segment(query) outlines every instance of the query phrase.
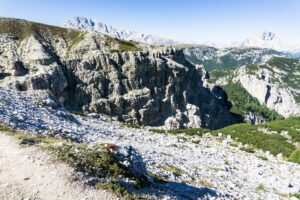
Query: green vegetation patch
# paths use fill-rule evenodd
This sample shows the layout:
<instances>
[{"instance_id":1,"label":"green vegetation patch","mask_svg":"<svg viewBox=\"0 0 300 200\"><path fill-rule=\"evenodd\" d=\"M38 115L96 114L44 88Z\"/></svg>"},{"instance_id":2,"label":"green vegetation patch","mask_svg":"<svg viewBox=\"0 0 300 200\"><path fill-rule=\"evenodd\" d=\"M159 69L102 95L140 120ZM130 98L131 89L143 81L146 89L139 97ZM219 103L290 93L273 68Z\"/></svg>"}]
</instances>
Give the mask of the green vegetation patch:
<instances>
[{"instance_id":1,"label":"green vegetation patch","mask_svg":"<svg viewBox=\"0 0 300 200\"><path fill-rule=\"evenodd\" d=\"M242 86L239 82L237 83L230 83L226 85L222 86L222 88L226 93L228 97L228 99L232 104L232 106L230 110L232 112L240 115L244 115L248 112L252 112L256 114L257 115L264 117L267 121L270 121L279 119L283 119L283 117L279 115L276 111L271 110L265 106L260 104L258 100L250 95Z\"/></svg>"},{"instance_id":2,"label":"green vegetation patch","mask_svg":"<svg viewBox=\"0 0 300 200\"><path fill-rule=\"evenodd\" d=\"M168 131L168 133L175 134L175 135L178 134L185 133L183 134L190 135L196 135L201 136L205 133L209 132L209 130L208 129L200 128L189 128L187 129L177 129Z\"/></svg>"},{"instance_id":3,"label":"green vegetation patch","mask_svg":"<svg viewBox=\"0 0 300 200\"><path fill-rule=\"evenodd\" d=\"M286 131L289 136L291 137L293 142L300 142L300 117L289 117L291 118L280 120L278 120L262 124L258 125L258 127L266 128L271 131L275 131L278 133L280 133Z\"/></svg>"},{"instance_id":4,"label":"green vegetation patch","mask_svg":"<svg viewBox=\"0 0 300 200\"><path fill-rule=\"evenodd\" d=\"M300 200L300 193L296 194L291 194L290 197L294 197Z\"/></svg>"},{"instance_id":5,"label":"green vegetation patch","mask_svg":"<svg viewBox=\"0 0 300 200\"><path fill-rule=\"evenodd\" d=\"M256 189L258 191L265 191L265 186L263 184L259 184Z\"/></svg>"},{"instance_id":6,"label":"green vegetation patch","mask_svg":"<svg viewBox=\"0 0 300 200\"><path fill-rule=\"evenodd\" d=\"M4 125L1 125L0 123L0 131L7 132L11 132L12 130L12 129Z\"/></svg>"},{"instance_id":7,"label":"green vegetation patch","mask_svg":"<svg viewBox=\"0 0 300 200\"><path fill-rule=\"evenodd\" d=\"M272 58L268 61L268 63L271 67L272 66L276 67L280 69L280 68L285 70L289 70L290 67L292 69L294 65L295 65L299 64L299 60L297 59L292 58L278 57L274 57Z\"/></svg>"},{"instance_id":8,"label":"green vegetation patch","mask_svg":"<svg viewBox=\"0 0 300 200\"><path fill-rule=\"evenodd\" d=\"M254 48L228 48L221 51L215 48L211 47L199 46L200 47L187 46L186 52L186 58L190 61L195 64L200 64L204 65L207 70L211 72L215 70L232 69L236 69L242 66L250 64L257 64L263 62L262 58L267 55L280 55L281 53L274 50L270 50Z\"/></svg>"},{"instance_id":9,"label":"green vegetation patch","mask_svg":"<svg viewBox=\"0 0 300 200\"><path fill-rule=\"evenodd\" d=\"M87 173L92 176L100 177L109 177L117 178L120 176L134 179L139 183L139 179L135 177L131 171L127 168L119 163L118 159L110 153L109 149L101 145L89 145L85 143L65 143L60 146L50 146L49 150L55 154L59 160L61 160L67 163L75 169L81 172Z\"/></svg>"},{"instance_id":10,"label":"green vegetation patch","mask_svg":"<svg viewBox=\"0 0 300 200\"><path fill-rule=\"evenodd\" d=\"M48 137L40 135L23 133L12 129L7 126L3 125L0 125L0 131L1 131L8 135L12 136L20 141L20 144L25 145L35 145L43 143L44 144L52 144L62 142L62 140L52 137Z\"/></svg>"},{"instance_id":11,"label":"green vegetation patch","mask_svg":"<svg viewBox=\"0 0 300 200\"><path fill-rule=\"evenodd\" d=\"M288 160L291 162L297 163L300 164L300 149L296 149L290 156Z\"/></svg>"},{"instance_id":12,"label":"green vegetation patch","mask_svg":"<svg viewBox=\"0 0 300 200\"><path fill-rule=\"evenodd\" d=\"M162 134L165 133L167 133L167 131L162 129L149 129L149 131Z\"/></svg>"},{"instance_id":13,"label":"green vegetation patch","mask_svg":"<svg viewBox=\"0 0 300 200\"><path fill-rule=\"evenodd\" d=\"M245 145L249 145L249 147L243 147L240 149L250 153L254 153L256 149L260 149L264 151L269 151L271 154L276 155L282 153L283 156L290 159L288 160L297 162L299 158L299 151L293 152L296 150L296 146L292 142L299 142L300 132L300 118L292 117L287 119L282 120L278 120L263 124L257 125L250 125L245 123L237 124L232 125L221 129L212 131L205 129L181 129L168 131L168 133L178 134L176 133L184 133L190 135L197 135L201 136L204 133L210 132L213 135L218 136L220 132L226 136L229 135L236 141L241 143ZM292 137L292 141L291 143L287 137L280 134L283 131L287 131L288 136ZM265 133L262 129L264 129L269 132L273 131L276 133L270 134ZM293 153L293 156L290 155Z\"/></svg>"},{"instance_id":14,"label":"green vegetation patch","mask_svg":"<svg viewBox=\"0 0 300 200\"><path fill-rule=\"evenodd\" d=\"M50 36L55 36L63 38L68 41L70 40L73 41L81 34L81 32L76 30L69 29L38 23L36 23L24 20L16 19L5 18L1 18L0 21L0 34L11 34L17 37L21 40L33 34L38 34Z\"/></svg>"},{"instance_id":15,"label":"green vegetation patch","mask_svg":"<svg viewBox=\"0 0 300 200\"><path fill-rule=\"evenodd\" d=\"M279 134L270 134L262 133L264 132L258 130L259 126L259 125L253 126L255 125L243 124L245 123L241 124L238 124L232 125L216 131L213 131L212 134L216 135L220 132L224 134L225 135L231 135L232 138L242 143L243 144L247 144L252 146L257 149L260 149L264 151L269 151L271 154L276 155L282 153L283 156L288 157L289 157L291 153L295 150L295 146L289 142L287 138Z\"/></svg>"},{"instance_id":16,"label":"green vegetation patch","mask_svg":"<svg viewBox=\"0 0 300 200\"><path fill-rule=\"evenodd\" d=\"M69 58L70 51L80 43L84 40L86 33L82 33L80 34L75 38L72 39L68 47L67 48L66 57Z\"/></svg>"},{"instance_id":17,"label":"green vegetation patch","mask_svg":"<svg viewBox=\"0 0 300 200\"><path fill-rule=\"evenodd\" d=\"M118 197L121 199L128 200L141 200L148 199L141 196L135 195L134 195L126 190L126 188L120 185L120 184L116 182L112 182L110 183L98 183L96 184L96 188L100 190L105 190L113 193Z\"/></svg>"},{"instance_id":18,"label":"green vegetation patch","mask_svg":"<svg viewBox=\"0 0 300 200\"><path fill-rule=\"evenodd\" d=\"M72 111L71 113L75 115L84 116L85 116L84 112L80 110L78 111Z\"/></svg>"},{"instance_id":19,"label":"green vegetation patch","mask_svg":"<svg viewBox=\"0 0 300 200\"><path fill-rule=\"evenodd\" d=\"M258 70L259 70L259 66L255 64L250 64L246 66L246 70L248 74L250 74L255 75Z\"/></svg>"},{"instance_id":20,"label":"green vegetation patch","mask_svg":"<svg viewBox=\"0 0 300 200\"><path fill-rule=\"evenodd\" d=\"M215 186L213 184L207 181L201 181L201 185L202 185L207 188L212 188Z\"/></svg>"},{"instance_id":21,"label":"green vegetation patch","mask_svg":"<svg viewBox=\"0 0 300 200\"><path fill-rule=\"evenodd\" d=\"M162 170L163 169L167 171L171 172L176 176L182 176L182 175L187 173L183 170L175 166L169 165L164 165L166 166L162 166Z\"/></svg>"},{"instance_id":22,"label":"green vegetation patch","mask_svg":"<svg viewBox=\"0 0 300 200\"><path fill-rule=\"evenodd\" d=\"M255 153L255 149L252 147L242 147L239 149L248 153Z\"/></svg>"},{"instance_id":23,"label":"green vegetation patch","mask_svg":"<svg viewBox=\"0 0 300 200\"><path fill-rule=\"evenodd\" d=\"M227 80L231 80L232 79L234 75L234 71L232 70L221 69L219 70L214 70L208 74L210 75L209 80L210 83L216 83L219 79L226 78Z\"/></svg>"},{"instance_id":24,"label":"green vegetation patch","mask_svg":"<svg viewBox=\"0 0 300 200\"><path fill-rule=\"evenodd\" d=\"M110 49L111 53L120 52L135 51L139 51L143 50L139 47L139 43L131 40L130 41L124 40L119 39L110 37L111 36L106 36L106 38L112 47L113 46L117 43L118 49Z\"/></svg>"},{"instance_id":25,"label":"green vegetation patch","mask_svg":"<svg viewBox=\"0 0 300 200\"><path fill-rule=\"evenodd\" d=\"M39 136L40 135L28 134L16 134L15 136L19 141L20 139L20 144L25 145L34 145L42 143L45 144L52 144L62 142L62 140L51 137Z\"/></svg>"},{"instance_id":26,"label":"green vegetation patch","mask_svg":"<svg viewBox=\"0 0 300 200\"><path fill-rule=\"evenodd\" d=\"M168 183L168 180L163 177L162 175L158 174L154 174L150 172L149 171L149 175L151 175L154 179L155 182L160 183Z\"/></svg>"}]
</instances>

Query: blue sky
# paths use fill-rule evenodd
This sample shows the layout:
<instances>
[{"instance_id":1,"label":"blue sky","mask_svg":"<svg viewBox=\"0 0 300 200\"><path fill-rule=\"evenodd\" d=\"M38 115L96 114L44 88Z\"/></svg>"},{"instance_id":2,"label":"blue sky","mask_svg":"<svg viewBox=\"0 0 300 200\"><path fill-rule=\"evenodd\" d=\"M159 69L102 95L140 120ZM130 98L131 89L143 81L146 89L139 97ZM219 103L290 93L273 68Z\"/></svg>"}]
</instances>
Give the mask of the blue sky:
<instances>
[{"instance_id":1,"label":"blue sky","mask_svg":"<svg viewBox=\"0 0 300 200\"><path fill-rule=\"evenodd\" d=\"M252 36L259 32L266 31L273 31L291 40L300 41L300 0L192 0L80 0L0 0L0 16L20 18L56 25L62 25L67 20L75 16L84 16L92 18L96 18L115 27L153 34L173 39L188 42L192 41L197 42L203 42L208 41L220 43L225 42L239 41Z\"/></svg>"}]
</instances>

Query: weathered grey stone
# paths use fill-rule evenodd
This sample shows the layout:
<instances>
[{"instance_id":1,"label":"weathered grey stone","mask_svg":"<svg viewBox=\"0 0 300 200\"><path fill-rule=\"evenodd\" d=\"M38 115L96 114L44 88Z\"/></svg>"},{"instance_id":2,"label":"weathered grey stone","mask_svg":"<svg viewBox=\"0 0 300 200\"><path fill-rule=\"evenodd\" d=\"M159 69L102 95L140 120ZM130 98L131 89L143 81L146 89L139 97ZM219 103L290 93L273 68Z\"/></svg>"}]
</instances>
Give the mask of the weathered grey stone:
<instances>
[{"instance_id":1,"label":"weathered grey stone","mask_svg":"<svg viewBox=\"0 0 300 200\"><path fill-rule=\"evenodd\" d=\"M204 87L203 82L207 74L202 66L195 66L186 60L182 51L169 48L159 48L138 52L110 53L110 40L100 34L86 33L81 41L71 47L61 38L37 35L31 35L23 40L20 46L16 45L17 41L6 36L0 35L0 46L12 46L3 49L13 55L8 59L0 56L0 63L19 63L11 77L4 78L3 84L11 86L20 90L47 90L53 93L68 109L102 113L116 117L120 120L132 123L154 126L166 125L168 129L188 127L196 128L196 127L219 128L225 126L235 121L227 109L211 92L208 88ZM12 67L2 67L1 72L12 73Z\"/></svg>"}]
</instances>

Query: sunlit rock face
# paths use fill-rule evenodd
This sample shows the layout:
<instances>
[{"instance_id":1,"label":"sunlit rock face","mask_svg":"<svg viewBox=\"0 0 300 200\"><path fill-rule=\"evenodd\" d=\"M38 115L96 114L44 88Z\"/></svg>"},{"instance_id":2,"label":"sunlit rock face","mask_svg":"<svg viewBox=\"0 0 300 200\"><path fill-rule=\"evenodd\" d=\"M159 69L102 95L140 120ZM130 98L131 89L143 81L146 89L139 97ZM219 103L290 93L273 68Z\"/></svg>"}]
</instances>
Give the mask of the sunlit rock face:
<instances>
[{"instance_id":1,"label":"sunlit rock face","mask_svg":"<svg viewBox=\"0 0 300 200\"><path fill-rule=\"evenodd\" d=\"M1 52L0 57L0 68L2 76L1 84L21 90L46 90L56 95L68 109L102 113L116 117L122 121L153 126L164 126L170 129L174 128L193 127L221 128L236 121L227 110L211 92L208 88L203 86L203 80L206 75L203 67L193 65L185 59L184 52L170 48L154 48L136 43L132 44L124 43L131 48L135 47L135 51L124 51L124 47L114 39L98 33L89 33L59 28L57 30L52 27L37 27L26 36L18 37L14 33L0 34L0 41ZM25 20L18 23L28 25Z\"/></svg>"}]
</instances>

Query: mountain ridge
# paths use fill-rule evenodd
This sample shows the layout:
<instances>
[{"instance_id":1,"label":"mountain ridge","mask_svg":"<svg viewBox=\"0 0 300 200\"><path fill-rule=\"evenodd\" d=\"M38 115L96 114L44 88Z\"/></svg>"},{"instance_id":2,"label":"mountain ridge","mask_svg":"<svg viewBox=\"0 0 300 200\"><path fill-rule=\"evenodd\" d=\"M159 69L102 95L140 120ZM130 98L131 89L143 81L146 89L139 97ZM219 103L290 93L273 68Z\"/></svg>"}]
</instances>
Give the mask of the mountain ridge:
<instances>
[{"instance_id":1,"label":"mountain ridge","mask_svg":"<svg viewBox=\"0 0 300 200\"><path fill-rule=\"evenodd\" d=\"M131 40L147 44L158 46L165 45L163 46L168 46L173 45L178 43L173 40L160 37L149 34L141 33L135 31L131 31L119 29L112 26L104 23L98 20L95 20L89 19L85 17L74 17L66 22L63 27L96 32L103 33L115 38L120 39L127 40Z\"/></svg>"},{"instance_id":2,"label":"mountain ridge","mask_svg":"<svg viewBox=\"0 0 300 200\"><path fill-rule=\"evenodd\" d=\"M255 36L251 38L244 40L240 45L240 47L254 47L272 49L283 52L288 52L295 53L300 52L300 49L299 44L293 44L292 42L285 38L273 32L268 31L264 31L264 32L259 33Z\"/></svg>"}]
</instances>

